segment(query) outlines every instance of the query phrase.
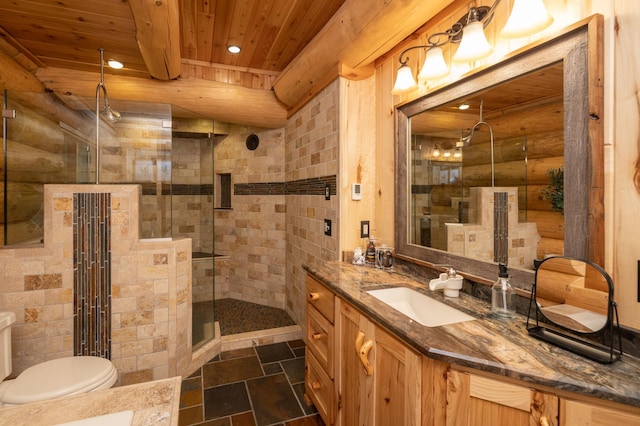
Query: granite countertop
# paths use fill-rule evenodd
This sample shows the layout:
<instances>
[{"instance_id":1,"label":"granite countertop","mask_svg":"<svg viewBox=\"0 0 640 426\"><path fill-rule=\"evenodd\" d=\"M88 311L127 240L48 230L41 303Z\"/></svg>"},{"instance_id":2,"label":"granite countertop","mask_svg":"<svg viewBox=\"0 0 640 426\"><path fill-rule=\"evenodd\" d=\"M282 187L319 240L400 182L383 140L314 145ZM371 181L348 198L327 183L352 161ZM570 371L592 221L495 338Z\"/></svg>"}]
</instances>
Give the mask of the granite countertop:
<instances>
[{"instance_id":1,"label":"granite countertop","mask_svg":"<svg viewBox=\"0 0 640 426\"><path fill-rule=\"evenodd\" d=\"M442 291L429 291L427 281L417 281L414 277L393 271L389 272L366 266L356 266L342 262L328 262L317 265L304 265L305 270L345 300L349 302L427 357L447 362L451 364L488 372L565 391L575 392L602 399L640 407L640 387L637 382L640 371L640 360L624 354L620 360L612 364L600 364L529 336L526 330L526 316L518 315L513 319L501 319L491 314L490 305L466 294L461 294L459 298L444 297ZM410 319L367 293L366 290L398 285L413 288L437 300L441 301L477 318L476 320L435 327L426 327Z\"/></svg>"},{"instance_id":2,"label":"granite countertop","mask_svg":"<svg viewBox=\"0 0 640 426\"><path fill-rule=\"evenodd\" d=\"M70 396L63 397L41 402L0 408L0 424L16 426L25 425L35 425L44 426L77 421L124 411L133 411L132 426L155 425L178 426L178 415L180 399L181 377L177 376L172 378L118 387Z\"/></svg>"}]
</instances>

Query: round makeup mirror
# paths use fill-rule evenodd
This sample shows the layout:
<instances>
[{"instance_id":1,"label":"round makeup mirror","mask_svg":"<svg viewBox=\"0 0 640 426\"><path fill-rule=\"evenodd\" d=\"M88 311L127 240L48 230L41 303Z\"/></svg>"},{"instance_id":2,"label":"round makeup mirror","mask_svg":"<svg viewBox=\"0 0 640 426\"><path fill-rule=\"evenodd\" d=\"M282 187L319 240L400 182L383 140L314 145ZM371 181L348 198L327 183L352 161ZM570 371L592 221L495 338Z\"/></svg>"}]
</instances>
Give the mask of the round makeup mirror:
<instances>
[{"instance_id":1,"label":"round makeup mirror","mask_svg":"<svg viewBox=\"0 0 640 426\"><path fill-rule=\"evenodd\" d=\"M538 264L535 273L535 279L532 291L527 328L530 334L600 362L614 362L622 352L617 320L617 309L613 297L614 286L612 280L606 271L594 263L567 257L549 257ZM614 334L618 335L619 345L618 350L614 350ZM530 327L529 322L535 318L535 326Z\"/></svg>"}]
</instances>

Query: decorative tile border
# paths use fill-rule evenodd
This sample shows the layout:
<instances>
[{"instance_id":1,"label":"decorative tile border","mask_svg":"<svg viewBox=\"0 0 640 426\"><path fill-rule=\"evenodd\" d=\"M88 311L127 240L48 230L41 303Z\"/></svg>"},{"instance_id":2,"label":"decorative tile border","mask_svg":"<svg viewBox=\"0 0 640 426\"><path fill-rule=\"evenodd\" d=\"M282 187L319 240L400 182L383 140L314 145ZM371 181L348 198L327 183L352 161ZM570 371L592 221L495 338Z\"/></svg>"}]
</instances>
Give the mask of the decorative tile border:
<instances>
[{"instance_id":1,"label":"decorative tile border","mask_svg":"<svg viewBox=\"0 0 640 426\"><path fill-rule=\"evenodd\" d=\"M329 185L331 195L337 195L337 175L306 179L287 182L246 183L234 185L234 195L324 195L326 186ZM163 195L212 195L214 190L213 185L209 184L187 185L189 184L162 184L161 190ZM141 183L142 191L142 195L157 195L157 187L156 183Z\"/></svg>"},{"instance_id":2,"label":"decorative tile border","mask_svg":"<svg viewBox=\"0 0 640 426\"><path fill-rule=\"evenodd\" d=\"M111 353L111 246L110 242L111 212L111 193L73 193L73 234L74 312L74 355L92 355L110 359Z\"/></svg>"},{"instance_id":3,"label":"decorative tile border","mask_svg":"<svg viewBox=\"0 0 640 426\"><path fill-rule=\"evenodd\" d=\"M324 195L326 186L329 185L331 195L337 195L337 179L336 175L322 177L305 179L288 182L266 183L258 183L234 184L234 195Z\"/></svg>"}]
</instances>

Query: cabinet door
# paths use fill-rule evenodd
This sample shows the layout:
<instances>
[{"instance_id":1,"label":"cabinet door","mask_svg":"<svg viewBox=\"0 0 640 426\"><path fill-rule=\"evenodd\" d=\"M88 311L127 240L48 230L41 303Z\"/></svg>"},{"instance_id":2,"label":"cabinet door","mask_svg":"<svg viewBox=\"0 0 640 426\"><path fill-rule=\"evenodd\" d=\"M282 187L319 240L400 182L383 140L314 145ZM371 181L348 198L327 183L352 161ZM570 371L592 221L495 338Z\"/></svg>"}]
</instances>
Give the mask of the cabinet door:
<instances>
[{"instance_id":1,"label":"cabinet door","mask_svg":"<svg viewBox=\"0 0 640 426\"><path fill-rule=\"evenodd\" d=\"M381 328L377 327L375 331L374 347L375 351L375 360L373 376L375 382L374 395L374 425L411 425L416 426L420 424L421 414L421 357L403 343Z\"/></svg>"},{"instance_id":2,"label":"cabinet door","mask_svg":"<svg viewBox=\"0 0 640 426\"><path fill-rule=\"evenodd\" d=\"M525 426L536 425L547 426L558 425L558 400L557 396L533 390L523 386L515 385L498 380L454 370L450 370L447 376L447 403L446 422L447 426Z\"/></svg>"},{"instance_id":3,"label":"cabinet door","mask_svg":"<svg viewBox=\"0 0 640 426\"><path fill-rule=\"evenodd\" d=\"M422 417L421 426L442 426L446 424L446 413L447 403L446 399L447 393L447 373L450 367L447 363L422 356L422 408L421 406Z\"/></svg>"},{"instance_id":4,"label":"cabinet door","mask_svg":"<svg viewBox=\"0 0 640 426\"><path fill-rule=\"evenodd\" d=\"M560 426L579 426L583 425L598 426L624 425L627 426L640 425L640 414L627 413L613 408L596 406L583 402L561 399L560 406L561 417L560 422Z\"/></svg>"},{"instance_id":5,"label":"cabinet door","mask_svg":"<svg viewBox=\"0 0 640 426\"><path fill-rule=\"evenodd\" d=\"M396 425L418 425L420 421L421 357L407 346L387 332L374 324L347 303L339 301L340 308L336 327L339 328L339 361L335 363L339 371L339 412L340 424L344 426Z\"/></svg>"}]
</instances>

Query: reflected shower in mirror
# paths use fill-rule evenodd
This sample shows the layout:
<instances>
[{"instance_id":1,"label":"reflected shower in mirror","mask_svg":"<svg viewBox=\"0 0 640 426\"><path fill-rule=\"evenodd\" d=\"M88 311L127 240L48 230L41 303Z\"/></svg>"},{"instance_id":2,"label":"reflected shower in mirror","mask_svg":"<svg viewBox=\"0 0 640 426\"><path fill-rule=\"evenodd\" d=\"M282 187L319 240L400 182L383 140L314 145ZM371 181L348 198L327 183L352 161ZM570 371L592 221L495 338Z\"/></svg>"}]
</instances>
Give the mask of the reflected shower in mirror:
<instances>
[{"instance_id":1,"label":"reflected shower in mirror","mask_svg":"<svg viewBox=\"0 0 640 426\"><path fill-rule=\"evenodd\" d=\"M616 335L620 339L618 328L616 306L613 300L613 283L609 275L601 268L593 263L566 257L550 257L540 262L535 274L535 280L532 292L527 328L530 334L600 362L613 362L621 353L621 344L618 339L618 349L613 349ZM582 335L596 336L608 341L608 345L581 340ZM535 319L535 325L528 324Z\"/></svg>"},{"instance_id":2,"label":"reflected shower in mirror","mask_svg":"<svg viewBox=\"0 0 640 426\"><path fill-rule=\"evenodd\" d=\"M478 244L478 234L465 230L471 225L473 192L492 191L502 195L484 194L492 204L497 197L503 202L506 194L509 224L533 223L539 236L535 254L537 260L557 254L604 264L604 165L602 81L603 77L603 16L594 15L567 28L552 38L526 46L494 65L474 71L445 86L425 87L427 94L396 107L396 257L411 262L424 262L431 265L453 265L463 274L493 281L497 267L492 246L483 256L463 252ZM528 289L533 281L534 264L520 256L511 256L523 245L534 245L515 235L509 235L506 241L509 258L508 264L512 280ZM490 126L494 137L495 188L491 186ZM448 230L457 230L455 253L448 237L446 251L441 243ZM468 137L479 120L481 100L483 104L483 120L489 124L480 126ZM491 206L489 221L495 220ZM518 213L512 211L516 202ZM458 107L468 104L467 110Z\"/></svg>"},{"instance_id":3,"label":"reflected shower in mirror","mask_svg":"<svg viewBox=\"0 0 640 426\"><path fill-rule=\"evenodd\" d=\"M564 217L545 196L552 170L564 170L563 63L559 62L481 91L434 107L410 117L411 149L409 163L410 194L409 205L409 243L445 251L468 258L503 263L532 270L534 260L550 255L562 255L564 248ZM506 200L502 205L497 200Z\"/></svg>"}]
</instances>

